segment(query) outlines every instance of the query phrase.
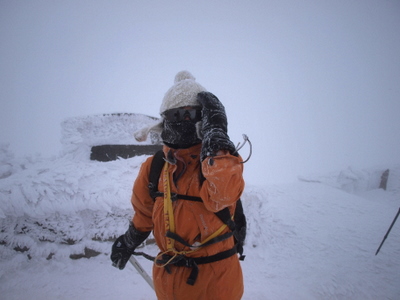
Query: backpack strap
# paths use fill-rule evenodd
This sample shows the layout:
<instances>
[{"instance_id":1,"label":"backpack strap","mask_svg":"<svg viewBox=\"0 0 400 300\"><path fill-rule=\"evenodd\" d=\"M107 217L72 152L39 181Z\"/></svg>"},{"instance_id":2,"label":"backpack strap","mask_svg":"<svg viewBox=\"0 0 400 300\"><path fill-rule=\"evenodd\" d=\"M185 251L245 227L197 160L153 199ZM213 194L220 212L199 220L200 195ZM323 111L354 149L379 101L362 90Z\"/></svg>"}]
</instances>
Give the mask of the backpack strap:
<instances>
[{"instance_id":1,"label":"backpack strap","mask_svg":"<svg viewBox=\"0 0 400 300\"><path fill-rule=\"evenodd\" d=\"M164 163L164 154L162 150L158 150L154 155L153 159L151 163L149 178L149 183L148 185L150 196L154 199L159 196L160 196L164 195L158 191L158 183L159 179Z\"/></svg>"},{"instance_id":2,"label":"backpack strap","mask_svg":"<svg viewBox=\"0 0 400 300\"><path fill-rule=\"evenodd\" d=\"M243 207L241 199L240 199L236 202L236 206L234 216L234 222L236 227L234 231L233 232L237 248L237 252L238 252L240 256L239 258L240 260L244 260L245 259L245 255L243 255L244 250L243 248L246 236L247 224L246 217L244 213Z\"/></svg>"}]
</instances>

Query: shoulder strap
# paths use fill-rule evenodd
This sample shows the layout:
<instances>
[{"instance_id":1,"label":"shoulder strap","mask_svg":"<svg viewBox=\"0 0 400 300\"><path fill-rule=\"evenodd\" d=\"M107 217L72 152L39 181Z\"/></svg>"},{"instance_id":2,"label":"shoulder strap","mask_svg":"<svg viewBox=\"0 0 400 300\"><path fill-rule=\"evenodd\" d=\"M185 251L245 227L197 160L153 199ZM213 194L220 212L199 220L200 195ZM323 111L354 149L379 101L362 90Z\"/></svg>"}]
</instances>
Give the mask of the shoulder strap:
<instances>
[{"instance_id":1,"label":"shoulder strap","mask_svg":"<svg viewBox=\"0 0 400 300\"><path fill-rule=\"evenodd\" d=\"M236 226L234 220L233 221L228 207L225 207L225 208L217 212L215 212L215 214L222 222L228 226L231 231L234 231Z\"/></svg>"},{"instance_id":2,"label":"shoulder strap","mask_svg":"<svg viewBox=\"0 0 400 300\"><path fill-rule=\"evenodd\" d=\"M158 187L158 183L162 168L163 168L164 162L164 154L162 150L158 150L155 154L151 163L150 171L149 176L149 184L148 186L150 195L153 199L158 196L159 196Z\"/></svg>"}]
</instances>

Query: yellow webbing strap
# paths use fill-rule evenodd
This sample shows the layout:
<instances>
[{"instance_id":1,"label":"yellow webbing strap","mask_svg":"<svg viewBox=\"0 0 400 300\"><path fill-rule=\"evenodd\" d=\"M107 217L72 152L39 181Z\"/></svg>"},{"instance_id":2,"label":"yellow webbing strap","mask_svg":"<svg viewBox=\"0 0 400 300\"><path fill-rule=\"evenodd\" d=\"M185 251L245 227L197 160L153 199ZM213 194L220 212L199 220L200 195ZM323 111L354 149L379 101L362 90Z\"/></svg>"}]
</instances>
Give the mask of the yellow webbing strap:
<instances>
[{"instance_id":1,"label":"yellow webbing strap","mask_svg":"<svg viewBox=\"0 0 400 300\"><path fill-rule=\"evenodd\" d=\"M166 232L170 231L174 233L175 233L175 225L173 212L173 208L171 198L171 194L169 178L168 167L169 166L168 162L165 162L163 172L164 172L163 176L164 182L164 212L165 226L165 230ZM175 250L174 245L174 240L170 238L167 237L166 240L167 251L173 251Z\"/></svg>"}]
</instances>

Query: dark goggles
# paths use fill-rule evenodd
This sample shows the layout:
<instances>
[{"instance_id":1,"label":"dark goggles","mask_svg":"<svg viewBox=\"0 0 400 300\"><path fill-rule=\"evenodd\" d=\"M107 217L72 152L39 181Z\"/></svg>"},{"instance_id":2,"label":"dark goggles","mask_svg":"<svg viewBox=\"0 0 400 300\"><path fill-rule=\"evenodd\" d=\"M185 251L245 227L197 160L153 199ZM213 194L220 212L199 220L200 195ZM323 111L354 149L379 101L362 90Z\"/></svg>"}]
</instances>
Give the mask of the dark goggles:
<instances>
[{"instance_id":1,"label":"dark goggles","mask_svg":"<svg viewBox=\"0 0 400 300\"><path fill-rule=\"evenodd\" d=\"M161 115L163 116L165 120L172 122L190 121L197 122L201 120L201 108L197 107L192 107L194 108L179 108L171 109L166 111Z\"/></svg>"}]
</instances>

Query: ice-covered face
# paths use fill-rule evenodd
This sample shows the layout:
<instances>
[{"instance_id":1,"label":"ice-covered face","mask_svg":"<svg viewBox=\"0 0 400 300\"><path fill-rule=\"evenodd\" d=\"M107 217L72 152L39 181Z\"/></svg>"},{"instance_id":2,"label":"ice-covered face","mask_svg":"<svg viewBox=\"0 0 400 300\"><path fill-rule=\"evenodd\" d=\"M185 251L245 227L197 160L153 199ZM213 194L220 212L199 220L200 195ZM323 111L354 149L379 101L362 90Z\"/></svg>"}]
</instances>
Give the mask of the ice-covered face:
<instances>
[{"instance_id":1,"label":"ice-covered face","mask_svg":"<svg viewBox=\"0 0 400 300\"><path fill-rule=\"evenodd\" d=\"M165 111L162 115L163 119L163 129L161 135L163 142L170 147L176 149L183 148L187 148L197 144L201 143L201 141L197 135L196 124L197 122L201 121L201 107L195 107L187 106L185 107L176 108Z\"/></svg>"}]
</instances>

